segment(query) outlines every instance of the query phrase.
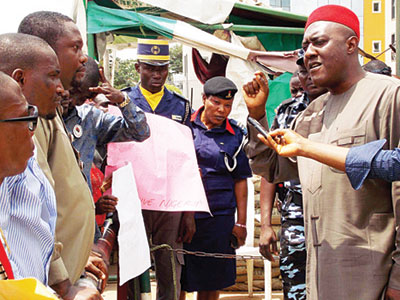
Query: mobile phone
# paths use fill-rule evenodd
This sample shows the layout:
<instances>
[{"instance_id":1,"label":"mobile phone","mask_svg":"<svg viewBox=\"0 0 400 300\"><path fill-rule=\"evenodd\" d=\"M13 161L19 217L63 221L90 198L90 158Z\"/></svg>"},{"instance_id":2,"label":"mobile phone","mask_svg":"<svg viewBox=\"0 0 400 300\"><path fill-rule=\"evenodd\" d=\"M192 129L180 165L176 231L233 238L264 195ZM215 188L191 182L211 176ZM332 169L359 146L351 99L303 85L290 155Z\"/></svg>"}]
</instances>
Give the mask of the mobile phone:
<instances>
[{"instance_id":1,"label":"mobile phone","mask_svg":"<svg viewBox=\"0 0 400 300\"><path fill-rule=\"evenodd\" d=\"M248 122L258 131L266 138L267 138L268 134L262 126L258 121L251 117L248 117Z\"/></svg>"}]
</instances>

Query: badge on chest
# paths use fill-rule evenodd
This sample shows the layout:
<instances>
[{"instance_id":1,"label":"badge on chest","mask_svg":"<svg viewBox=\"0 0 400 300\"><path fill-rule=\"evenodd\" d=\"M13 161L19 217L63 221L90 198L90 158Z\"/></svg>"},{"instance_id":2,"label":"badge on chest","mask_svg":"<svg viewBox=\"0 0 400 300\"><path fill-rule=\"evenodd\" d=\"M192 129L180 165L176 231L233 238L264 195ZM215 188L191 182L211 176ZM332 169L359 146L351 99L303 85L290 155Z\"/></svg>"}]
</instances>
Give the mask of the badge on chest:
<instances>
[{"instance_id":1,"label":"badge on chest","mask_svg":"<svg viewBox=\"0 0 400 300\"><path fill-rule=\"evenodd\" d=\"M180 115L171 115L171 119L176 121L180 121L181 123L182 119L182 116Z\"/></svg>"},{"instance_id":2,"label":"badge on chest","mask_svg":"<svg viewBox=\"0 0 400 300\"><path fill-rule=\"evenodd\" d=\"M82 136L83 132L81 125L77 124L73 127L73 134L75 138L80 138Z\"/></svg>"}]
</instances>

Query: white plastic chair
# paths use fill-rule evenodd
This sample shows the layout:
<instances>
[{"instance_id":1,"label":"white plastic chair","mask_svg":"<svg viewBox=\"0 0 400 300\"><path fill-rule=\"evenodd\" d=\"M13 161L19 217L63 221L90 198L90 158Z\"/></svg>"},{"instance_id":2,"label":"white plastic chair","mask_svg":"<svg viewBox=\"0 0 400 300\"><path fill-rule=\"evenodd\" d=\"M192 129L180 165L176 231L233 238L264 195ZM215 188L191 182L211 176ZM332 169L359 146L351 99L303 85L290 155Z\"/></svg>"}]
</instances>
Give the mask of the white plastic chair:
<instances>
[{"instance_id":1,"label":"white plastic chair","mask_svg":"<svg viewBox=\"0 0 400 300\"><path fill-rule=\"evenodd\" d=\"M236 255L252 255L262 257L259 252L259 248L254 246L254 223L255 215L254 186L252 180L247 178L248 188L247 215L247 235L245 245L236 250ZM265 300L270 300L272 296L271 283L271 261L264 259L264 285L265 295L264 293ZM248 284L248 293L249 297L253 297L253 280L254 260L250 259L246 261L246 265Z\"/></svg>"}]
</instances>

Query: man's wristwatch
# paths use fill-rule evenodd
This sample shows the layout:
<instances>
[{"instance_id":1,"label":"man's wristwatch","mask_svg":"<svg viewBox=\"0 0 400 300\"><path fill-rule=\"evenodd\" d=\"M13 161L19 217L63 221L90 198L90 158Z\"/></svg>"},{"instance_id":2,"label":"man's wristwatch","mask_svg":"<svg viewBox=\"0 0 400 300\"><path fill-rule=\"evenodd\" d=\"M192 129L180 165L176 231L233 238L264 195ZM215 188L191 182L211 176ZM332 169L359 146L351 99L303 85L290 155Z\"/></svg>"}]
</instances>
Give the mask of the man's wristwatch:
<instances>
[{"instance_id":1,"label":"man's wristwatch","mask_svg":"<svg viewBox=\"0 0 400 300\"><path fill-rule=\"evenodd\" d=\"M126 92L122 92L124 95L124 101L118 104L119 107L122 108L129 104L130 100L130 99L127 93Z\"/></svg>"}]
</instances>

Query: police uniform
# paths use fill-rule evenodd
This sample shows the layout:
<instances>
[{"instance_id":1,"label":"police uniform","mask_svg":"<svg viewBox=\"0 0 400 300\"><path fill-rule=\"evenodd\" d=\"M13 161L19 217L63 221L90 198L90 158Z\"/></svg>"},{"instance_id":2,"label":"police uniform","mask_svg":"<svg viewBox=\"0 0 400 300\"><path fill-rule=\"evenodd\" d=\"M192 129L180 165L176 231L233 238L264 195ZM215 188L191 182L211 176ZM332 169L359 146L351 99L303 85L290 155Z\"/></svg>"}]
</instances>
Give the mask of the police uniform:
<instances>
[{"instance_id":1,"label":"police uniform","mask_svg":"<svg viewBox=\"0 0 400 300\"><path fill-rule=\"evenodd\" d=\"M154 109L150 106L149 102L143 94L140 85L126 88L121 90L128 95L130 100L145 112L152 113L163 116L185 125L190 126L190 122L191 108L188 100L181 96L164 88L162 98ZM179 234L179 229L183 212L170 212L147 210L142 210L143 217L147 235L154 245L168 244L175 249L183 247L184 244L176 242ZM157 300L166 300L175 299L174 295L173 274L170 253L168 250L163 249L153 252L156 271L157 289ZM169 55L168 42L161 40L148 40L138 39L138 59L142 63L159 66L167 65L169 62ZM180 279L181 271L184 260L182 254L175 254L175 275L176 275L178 298L180 291Z\"/></svg>"},{"instance_id":2,"label":"police uniform","mask_svg":"<svg viewBox=\"0 0 400 300\"><path fill-rule=\"evenodd\" d=\"M153 110L143 95L140 89L139 85L133 87L129 87L122 90L127 93L131 101L134 103L144 111L149 113L153 113L159 115L169 118L185 125L190 126L190 118L191 110L190 106L189 101L182 96L174 92L170 92L167 88L164 87L164 94L161 100L155 109Z\"/></svg>"},{"instance_id":3,"label":"police uniform","mask_svg":"<svg viewBox=\"0 0 400 300\"><path fill-rule=\"evenodd\" d=\"M306 299L305 280L306 258L306 253L303 212L301 185L299 179L287 181L277 185L277 190L279 199L282 203L281 208L281 225L280 248L280 269L282 278L284 295L285 299L303 300ZM288 128L296 116L308 106L309 100L305 92L303 95L297 98L292 98L285 101L277 108L277 113L270 130Z\"/></svg>"},{"instance_id":4,"label":"police uniform","mask_svg":"<svg viewBox=\"0 0 400 300\"><path fill-rule=\"evenodd\" d=\"M200 212L195 213L196 231L190 244L184 244L184 249L194 251L202 251L210 253L221 253L234 254L235 250L229 245L235 220L236 200L234 188L236 180L244 179L252 176L248 161L243 149L245 130L239 127L235 121L226 119L221 126L208 129L202 122L200 118L205 107L202 107L192 115L191 120L196 153L208 202L212 215ZM236 261L232 259L226 259L208 258L186 255L182 276L182 290L189 291L208 291L219 290L234 284L236 276Z\"/></svg>"}]
</instances>

